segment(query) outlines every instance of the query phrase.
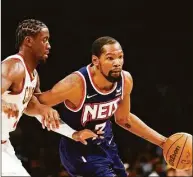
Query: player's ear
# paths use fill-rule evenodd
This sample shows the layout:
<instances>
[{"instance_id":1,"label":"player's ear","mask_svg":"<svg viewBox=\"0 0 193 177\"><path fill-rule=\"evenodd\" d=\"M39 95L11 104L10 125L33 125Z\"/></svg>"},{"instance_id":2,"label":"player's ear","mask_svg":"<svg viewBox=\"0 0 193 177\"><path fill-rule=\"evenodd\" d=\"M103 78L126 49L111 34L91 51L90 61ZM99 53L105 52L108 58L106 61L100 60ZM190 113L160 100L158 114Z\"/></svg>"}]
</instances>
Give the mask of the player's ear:
<instances>
[{"instance_id":1,"label":"player's ear","mask_svg":"<svg viewBox=\"0 0 193 177\"><path fill-rule=\"evenodd\" d=\"M98 66L99 64L99 59L96 55L92 55L92 61L93 65Z\"/></svg>"},{"instance_id":2,"label":"player's ear","mask_svg":"<svg viewBox=\"0 0 193 177\"><path fill-rule=\"evenodd\" d=\"M31 47L33 42L33 38L29 36L26 36L24 39L24 45L28 45L26 46Z\"/></svg>"}]
</instances>

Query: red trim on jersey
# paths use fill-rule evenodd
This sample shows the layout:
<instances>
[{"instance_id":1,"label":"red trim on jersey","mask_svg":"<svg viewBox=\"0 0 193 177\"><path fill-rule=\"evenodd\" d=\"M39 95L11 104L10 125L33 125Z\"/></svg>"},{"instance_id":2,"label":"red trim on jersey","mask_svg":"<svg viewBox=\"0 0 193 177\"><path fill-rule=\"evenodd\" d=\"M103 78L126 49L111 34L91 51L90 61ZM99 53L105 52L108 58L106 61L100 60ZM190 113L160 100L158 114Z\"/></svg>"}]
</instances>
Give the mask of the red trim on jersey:
<instances>
[{"instance_id":1,"label":"red trim on jersey","mask_svg":"<svg viewBox=\"0 0 193 177\"><path fill-rule=\"evenodd\" d=\"M8 140L1 140L1 144L5 144L7 141Z\"/></svg>"},{"instance_id":2,"label":"red trim on jersey","mask_svg":"<svg viewBox=\"0 0 193 177\"><path fill-rule=\"evenodd\" d=\"M80 76L82 83L83 87L82 96L81 100L79 104L75 109L71 107L66 104L66 101L64 101L64 103L66 107L67 108L72 111L74 112L78 112L82 107L86 97L86 82L84 76L78 71L74 72L74 74L76 74Z\"/></svg>"},{"instance_id":3,"label":"red trim on jersey","mask_svg":"<svg viewBox=\"0 0 193 177\"><path fill-rule=\"evenodd\" d=\"M17 125L19 123L17 122L19 121L16 121L13 126L14 129Z\"/></svg>"}]
</instances>

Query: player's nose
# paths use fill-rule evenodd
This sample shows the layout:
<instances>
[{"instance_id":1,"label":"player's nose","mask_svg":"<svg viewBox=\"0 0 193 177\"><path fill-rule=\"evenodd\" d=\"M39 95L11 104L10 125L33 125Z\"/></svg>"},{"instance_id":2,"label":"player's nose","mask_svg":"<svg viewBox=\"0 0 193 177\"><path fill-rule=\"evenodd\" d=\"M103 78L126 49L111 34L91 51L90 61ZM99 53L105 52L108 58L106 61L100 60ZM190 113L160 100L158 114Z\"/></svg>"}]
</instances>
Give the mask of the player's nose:
<instances>
[{"instance_id":1,"label":"player's nose","mask_svg":"<svg viewBox=\"0 0 193 177\"><path fill-rule=\"evenodd\" d=\"M48 49L50 50L51 48L51 46L49 42L48 41L47 48Z\"/></svg>"},{"instance_id":2,"label":"player's nose","mask_svg":"<svg viewBox=\"0 0 193 177\"><path fill-rule=\"evenodd\" d=\"M121 61L119 59L115 59L113 63L113 66L116 67L120 67L121 65Z\"/></svg>"}]
</instances>

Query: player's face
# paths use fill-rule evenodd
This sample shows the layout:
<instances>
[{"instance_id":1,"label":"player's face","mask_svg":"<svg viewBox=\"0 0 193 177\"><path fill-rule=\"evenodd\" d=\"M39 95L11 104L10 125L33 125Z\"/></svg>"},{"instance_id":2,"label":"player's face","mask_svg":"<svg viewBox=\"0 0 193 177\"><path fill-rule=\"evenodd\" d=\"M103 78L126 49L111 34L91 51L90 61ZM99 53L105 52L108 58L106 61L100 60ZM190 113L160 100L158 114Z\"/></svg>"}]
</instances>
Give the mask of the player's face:
<instances>
[{"instance_id":1,"label":"player's face","mask_svg":"<svg viewBox=\"0 0 193 177\"><path fill-rule=\"evenodd\" d=\"M40 32L33 38L33 43L32 48L34 55L38 58L40 59L38 60L43 60L45 61L48 57L49 51L51 48L50 44L49 43L49 37L50 37L48 28L42 28Z\"/></svg>"},{"instance_id":2,"label":"player's face","mask_svg":"<svg viewBox=\"0 0 193 177\"><path fill-rule=\"evenodd\" d=\"M119 43L118 42L114 44L108 44L103 46L103 51L100 57L99 58L99 67L100 71L105 78L109 81L113 83L119 81L121 78L121 73L123 65L124 60L123 57L123 52L121 47Z\"/></svg>"}]
</instances>

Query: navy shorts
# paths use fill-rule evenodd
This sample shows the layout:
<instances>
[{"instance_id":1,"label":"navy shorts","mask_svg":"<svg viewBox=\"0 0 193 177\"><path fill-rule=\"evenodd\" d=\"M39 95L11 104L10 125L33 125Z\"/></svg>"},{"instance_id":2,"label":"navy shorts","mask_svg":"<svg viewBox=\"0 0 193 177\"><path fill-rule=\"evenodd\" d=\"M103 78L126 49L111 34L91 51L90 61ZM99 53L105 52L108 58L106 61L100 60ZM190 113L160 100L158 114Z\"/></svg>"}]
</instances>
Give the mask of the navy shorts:
<instances>
[{"instance_id":1,"label":"navy shorts","mask_svg":"<svg viewBox=\"0 0 193 177\"><path fill-rule=\"evenodd\" d=\"M117 147L113 140L109 145L108 142L104 142L99 145L91 143L88 143L88 145L84 145L78 142L68 139L64 137L64 138L61 139L59 148L60 158L63 165L70 175L74 177L78 176L89 177L127 177L127 175L123 164L118 154Z\"/></svg>"}]
</instances>

